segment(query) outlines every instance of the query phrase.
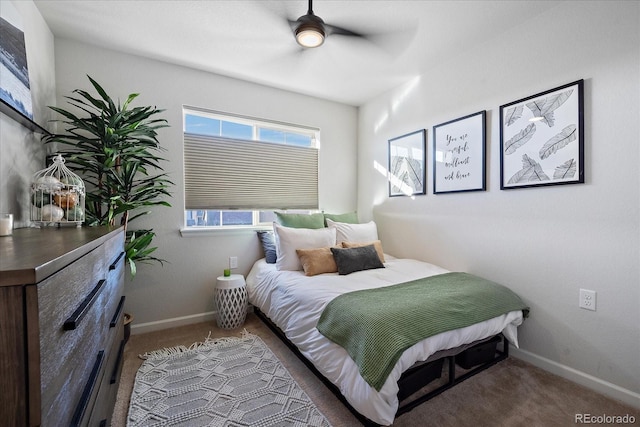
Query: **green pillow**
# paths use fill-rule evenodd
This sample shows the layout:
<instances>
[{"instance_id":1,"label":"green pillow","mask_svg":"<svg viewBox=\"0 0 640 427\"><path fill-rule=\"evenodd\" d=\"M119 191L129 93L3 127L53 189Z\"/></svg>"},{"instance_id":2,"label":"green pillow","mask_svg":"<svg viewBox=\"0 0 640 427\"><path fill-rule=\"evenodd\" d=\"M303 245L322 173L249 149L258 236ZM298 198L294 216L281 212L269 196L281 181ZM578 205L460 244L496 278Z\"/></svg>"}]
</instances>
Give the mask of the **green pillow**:
<instances>
[{"instance_id":1,"label":"green pillow","mask_svg":"<svg viewBox=\"0 0 640 427\"><path fill-rule=\"evenodd\" d=\"M325 227L324 220L324 216L322 213L304 214L291 214L279 212L275 212L276 217L279 224L286 227L297 228L319 229Z\"/></svg>"},{"instance_id":2,"label":"green pillow","mask_svg":"<svg viewBox=\"0 0 640 427\"><path fill-rule=\"evenodd\" d=\"M357 224L359 223L358 219L357 212L352 212L350 213L338 214L334 214L324 213L324 222L326 227L327 225L326 219L330 219L331 221L344 223Z\"/></svg>"}]
</instances>

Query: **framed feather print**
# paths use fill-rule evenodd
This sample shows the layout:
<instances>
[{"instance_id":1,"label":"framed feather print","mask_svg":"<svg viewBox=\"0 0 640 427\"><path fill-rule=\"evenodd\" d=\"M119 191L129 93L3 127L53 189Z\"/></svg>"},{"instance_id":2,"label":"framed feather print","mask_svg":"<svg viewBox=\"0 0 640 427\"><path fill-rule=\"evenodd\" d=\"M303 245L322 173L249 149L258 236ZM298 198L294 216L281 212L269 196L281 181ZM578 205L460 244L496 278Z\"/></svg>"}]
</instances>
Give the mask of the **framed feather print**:
<instances>
[{"instance_id":1,"label":"framed feather print","mask_svg":"<svg viewBox=\"0 0 640 427\"><path fill-rule=\"evenodd\" d=\"M584 79L578 81L500 106L501 189L508 189L565 184L584 183L584 122L583 105Z\"/></svg>"},{"instance_id":2,"label":"framed feather print","mask_svg":"<svg viewBox=\"0 0 640 427\"><path fill-rule=\"evenodd\" d=\"M389 173L389 196L409 196L426 194L425 180L426 176L425 166L426 158L426 130L422 129L408 134L391 139L389 141L388 169Z\"/></svg>"}]
</instances>

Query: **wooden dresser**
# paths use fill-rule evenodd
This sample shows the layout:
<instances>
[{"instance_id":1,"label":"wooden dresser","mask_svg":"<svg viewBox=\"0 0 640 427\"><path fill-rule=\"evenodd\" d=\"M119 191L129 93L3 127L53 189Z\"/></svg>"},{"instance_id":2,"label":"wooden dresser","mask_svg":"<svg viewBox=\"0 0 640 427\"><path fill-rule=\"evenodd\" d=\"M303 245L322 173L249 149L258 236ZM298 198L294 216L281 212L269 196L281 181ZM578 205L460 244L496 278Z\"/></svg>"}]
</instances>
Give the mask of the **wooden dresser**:
<instances>
[{"instance_id":1,"label":"wooden dresser","mask_svg":"<svg viewBox=\"0 0 640 427\"><path fill-rule=\"evenodd\" d=\"M0 424L14 426L67 426L72 425L109 426L120 378L124 345L123 317L124 295L124 232L122 228L70 228L16 229L12 236L0 237L0 388Z\"/></svg>"}]
</instances>

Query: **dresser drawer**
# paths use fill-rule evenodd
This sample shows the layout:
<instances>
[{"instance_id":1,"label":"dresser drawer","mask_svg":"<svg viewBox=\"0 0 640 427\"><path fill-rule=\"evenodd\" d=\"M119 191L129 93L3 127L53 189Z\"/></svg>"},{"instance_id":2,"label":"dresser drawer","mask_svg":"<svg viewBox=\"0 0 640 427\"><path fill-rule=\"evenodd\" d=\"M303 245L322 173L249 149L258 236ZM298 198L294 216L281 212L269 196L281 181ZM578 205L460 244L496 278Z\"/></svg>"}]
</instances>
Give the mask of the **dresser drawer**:
<instances>
[{"instance_id":1,"label":"dresser drawer","mask_svg":"<svg viewBox=\"0 0 640 427\"><path fill-rule=\"evenodd\" d=\"M74 417L69 427L82 426L96 427L101 426L109 426L116 397L123 362L124 340L124 332L122 326L109 349L99 352L94 362L94 367L83 389L83 394L74 411ZM93 373L98 373L94 377Z\"/></svg>"},{"instance_id":2,"label":"dresser drawer","mask_svg":"<svg viewBox=\"0 0 640 427\"><path fill-rule=\"evenodd\" d=\"M95 249L80 259L39 284L38 289L41 359L41 381L43 425L52 420L65 425L69 424L77 406L82 399L85 386L92 376L99 375L96 379L100 380L105 367L101 367L99 374L94 371L100 358L103 365L109 355L105 352L109 343L113 339L110 325L122 293L122 283L115 280L109 280L109 262L116 257L106 256L106 244Z\"/></svg>"},{"instance_id":3,"label":"dresser drawer","mask_svg":"<svg viewBox=\"0 0 640 427\"><path fill-rule=\"evenodd\" d=\"M0 245L0 321L3 331L0 335L0 358L7 365L0 369L0 381L6 390L0 397L0 425L43 426L95 425L93 420L109 422L122 365L120 344L123 340L124 272L124 229L107 227L44 227L16 229L6 245ZM12 324L11 334L5 334L3 327Z\"/></svg>"},{"instance_id":4,"label":"dresser drawer","mask_svg":"<svg viewBox=\"0 0 640 427\"><path fill-rule=\"evenodd\" d=\"M124 344L124 303L125 299L123 292L124 258L117 256L115 261L109 264L107 276L108 285L104 291L107 303L98 324L102 331L104 338L102 344L104 349L103 354L103 362L98 377L90 376L84 386L83 392L74 412L74 419L70 426L89 426L94 427L109 426L112 413L116 398L120 375L123 363Z\"/></svg>"},{"instance_id":5,"label":"dresser drawer","mask_svg":"<svg viewBox=\"0 0 640 427\"><path fill-rule=\"evenodd\" d=\"M93 427L104 426L109 426L111 423L111 418L117 395L119 380L123 364L124 348L124 330L120 321L120 326L117 330L119 331L109 351L109 356L106 362L104 375L101 383L94 403L91 412L86 414L87 422L82 421L81 425L85 425Z\"/></svg>"},{"instance_id":6,"label":"dresser drawer","mask_svg":"<svg viewBox=\"0 0 640 427\"><path fill-rule=\"evenodd\" d=\"M121 264L124 264L124 248L125 234L121 233L106 241L103 245L104 250L106 255L104 262L109 264L110 269L113 269L113 266Z\"/></svg>"},{"instance_id":7,"label":"dresser drawer","mask_svg":"<svg viewBox=\"0 0 640 427\"><path fill-rule=\"evenodd\" d=\"M106 306L104 310L104 317L100 324L107 327L106 333L111 337L114 333L114 329L117 321L121 323L124 315L124 286L125 264L124 252L122 250L122 245L119 250L109 255L105 259L109 261L106 272L106 278L108 285L105 290L106 298Z\"/></svg>"}]
</instances>

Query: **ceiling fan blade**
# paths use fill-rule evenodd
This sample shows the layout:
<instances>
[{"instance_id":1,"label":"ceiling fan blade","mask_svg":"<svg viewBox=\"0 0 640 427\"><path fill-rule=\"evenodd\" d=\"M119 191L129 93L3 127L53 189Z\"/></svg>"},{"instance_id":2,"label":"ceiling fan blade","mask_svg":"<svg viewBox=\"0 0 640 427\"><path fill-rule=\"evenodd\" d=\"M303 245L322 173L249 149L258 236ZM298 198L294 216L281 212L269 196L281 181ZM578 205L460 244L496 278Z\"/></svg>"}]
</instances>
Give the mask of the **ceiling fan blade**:
<instances>
[{"instance_id":1,"label":"ceiling fan blade","mask_svg":"<svg viewBox=\"0 0 640 427\"><path fill-rule=\"evenodd\" d=\"M324 23L325 28L325 32L326 31L328 35L334 35L351 36L356 37L367 38L367 36L363 34L352 31L341 27L335 26L328 24Z\"/></svg>"},{"instance_id":2,"label":"ceiling fan blade","mask_svg":"<svg viewBox=\"0 0 640 427\"><path fill-rule=\"evenodd\" d=\"M298 25L298 21L296 20L292 20L287 18L287 21L289 26L291 30L291 31L295 33L295 31Z\"/></svg>"},{"instance_id":3,"label":"ceiling fan blade","mask_svg":"<svg viewBox=\"0 0 640 427\"><path fill-rule=\"evenodd\" d=\"M358 32L331 25L325 24L329 35L336 35L353 36L348 40L361 40L366 42L391 55L398 55L406 48L414 38L417 30L417 26L411 25L396 29L391 29L381 32Z\"/></svg>"}]
</instances>

